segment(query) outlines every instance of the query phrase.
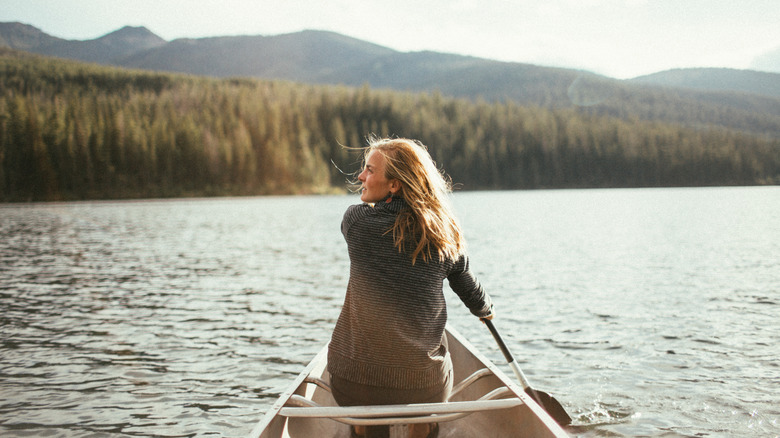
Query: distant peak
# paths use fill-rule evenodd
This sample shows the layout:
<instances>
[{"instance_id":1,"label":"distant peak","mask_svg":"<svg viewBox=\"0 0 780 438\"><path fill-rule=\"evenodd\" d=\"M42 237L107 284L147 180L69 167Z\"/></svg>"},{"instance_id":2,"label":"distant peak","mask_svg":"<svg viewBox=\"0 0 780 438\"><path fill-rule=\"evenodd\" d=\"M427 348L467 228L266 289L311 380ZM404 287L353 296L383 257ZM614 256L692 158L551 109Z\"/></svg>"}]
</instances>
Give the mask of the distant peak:
<instances>
[{"instance_id":1,"label":"distant peak","mask_svg":"<svg viewBox=\"0 0 780 438\"><path fill-rule=\"evenodd\" d=\"M103 37L114 36L143 36L156 35L144 26L124 26L124 27L109 33Z\"/></svg>"},{"instance_id":2,"label":"distant peak","mask_svg":"<svg viewBox=\"0 0 780 438\"><path fill-rule=\"evenodd\" d=\"M125 26L104 36L99 39L142 39L155 40L160 42L164 42L164 40L152 32L144 26Z\"/></svg>"}]
</instances>

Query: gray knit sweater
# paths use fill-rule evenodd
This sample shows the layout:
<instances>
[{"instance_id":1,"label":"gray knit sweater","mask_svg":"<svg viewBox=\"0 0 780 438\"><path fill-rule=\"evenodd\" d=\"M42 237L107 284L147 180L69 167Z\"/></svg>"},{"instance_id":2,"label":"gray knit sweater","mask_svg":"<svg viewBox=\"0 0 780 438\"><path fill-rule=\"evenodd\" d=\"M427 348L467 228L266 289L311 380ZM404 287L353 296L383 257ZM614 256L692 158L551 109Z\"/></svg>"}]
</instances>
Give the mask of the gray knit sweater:
<instances>
[{"instance_id":1,"label":"gray knit sweater","mask_svg":"<svg viewBox=\"0 0 780 438\"><path fill-rule=\"evenodd\" d=\"M456 261L439 261L437 257L425 263L420 256L413 266L409 252L400 253L394 245L391 229L398 214L407 204L400 198L393 198L391 203L380 202L373 207L367 204L353 205L346 210L341 227L347 243L350 260L350 276L344 304L329 345L328 368L331 374L353 382L389 388L410 389L428 388L442 382L451 365L446 348L442 340L447 319L446 303L443 293L443 280L447 279L451 287L475 316L484 317L491 313L492 302L470 270L467 256L463 255Z\"/></svg>"}]
</instances>

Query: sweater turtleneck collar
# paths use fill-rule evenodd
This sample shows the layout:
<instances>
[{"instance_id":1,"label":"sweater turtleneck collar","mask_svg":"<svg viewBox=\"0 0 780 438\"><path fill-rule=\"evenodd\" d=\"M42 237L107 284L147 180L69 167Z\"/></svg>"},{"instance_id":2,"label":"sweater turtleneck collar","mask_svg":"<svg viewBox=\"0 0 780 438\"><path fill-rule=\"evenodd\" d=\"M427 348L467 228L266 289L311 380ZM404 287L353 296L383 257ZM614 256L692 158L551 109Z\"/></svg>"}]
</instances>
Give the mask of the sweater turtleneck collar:
<instances>
[{"instance_id":1,"label":"sweater turtleneck collar","mask_svg":"<svg viewBox=\"0 0 780 438\"><path fill-rule=\"evenodd\" d=\"M394 213L400 213L401 210L406 207L406 203L401 196L397 196L387 195L389 196L374 204L374 208L382 209L390 211Z\"/></svg>"}]
</instances>

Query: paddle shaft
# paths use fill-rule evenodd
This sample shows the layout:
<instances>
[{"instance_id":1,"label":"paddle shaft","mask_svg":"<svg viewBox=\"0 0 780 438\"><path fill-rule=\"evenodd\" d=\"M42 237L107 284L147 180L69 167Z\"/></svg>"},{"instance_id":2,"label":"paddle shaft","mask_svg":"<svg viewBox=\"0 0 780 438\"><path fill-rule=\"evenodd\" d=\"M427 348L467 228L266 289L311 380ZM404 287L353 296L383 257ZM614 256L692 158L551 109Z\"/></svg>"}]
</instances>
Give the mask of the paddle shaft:
<instances>
[{"instance_id":1,"label":"paddle shaft","mask_svg":"<svg viewBox=\"0 0 780 438\"><path fill-rule=\"evenodd\" d=\"M485 319L481 319L487 326L498 345L509 365L512 369L515 375L520 382L524 390L530 387L530 383L518 365L511 352L506 345L491 320Z\"/></svg>"},{"instance_id":2,"label":"paddle shaft","mask_svg":"<svg viewBox=\"0 0 780 438\"><path fill-rule=\"evenodd\" d=\"M481 319L487 326L497 343L505 358L523 387L523 390L528 394L533 397L536 402L551 415L553 419L561 425L567 425L571 424L572 419L557 400L545 392L538 391L530 386L530 384L498 332L491 320L485 319Z\"/></svg>"},{"instance_id":3,"label":"paddle shaft","mask_svg":"<svg viewBox=\"0 0 780 438\"><path fill-rule=\"evenodd\" d=\"M506 345L495 327L491 320L486 319L482 319L487 326L515 375L520 382L525 392L532 396L539 405L545 408L547 407L545 405L537 391L531 387L529 382L525 375L514 358L511 352Z\"/></svg>"}]
</instances>

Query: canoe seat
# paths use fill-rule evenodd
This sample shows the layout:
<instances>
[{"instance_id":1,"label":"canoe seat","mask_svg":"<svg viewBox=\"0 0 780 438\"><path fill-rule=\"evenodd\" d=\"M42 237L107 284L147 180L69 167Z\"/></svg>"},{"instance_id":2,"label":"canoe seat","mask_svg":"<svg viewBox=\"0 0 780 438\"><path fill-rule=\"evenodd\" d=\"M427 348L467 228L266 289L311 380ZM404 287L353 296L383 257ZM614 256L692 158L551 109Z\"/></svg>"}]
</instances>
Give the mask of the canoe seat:
<instances>
[{"instance_id":1,"label":"canoe seat","mask_svg":"<svg viewBox=\"0 0 780 438\"><path fill-rule=\"evenodd\" d=\"M509 388L503 387L494 390L476 400L470 401L450 401L442 403L405 404L399 405L361 406L323 406L299 395L292 395L285 406L278 413L286 417L309 418L327 418L350 425L365 425L386 424L384 425L442 422L457 420L475 412L512 408L524 404L522 400L516 397ZM455 386L452 391L451 398L479 379L493 374L486 368L475 372ZM322 380L307 378L306 382L330 391L330 386ZM501 398L511 394L512 398Z\"/></svg>"}]
</instances>

